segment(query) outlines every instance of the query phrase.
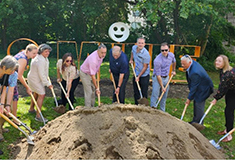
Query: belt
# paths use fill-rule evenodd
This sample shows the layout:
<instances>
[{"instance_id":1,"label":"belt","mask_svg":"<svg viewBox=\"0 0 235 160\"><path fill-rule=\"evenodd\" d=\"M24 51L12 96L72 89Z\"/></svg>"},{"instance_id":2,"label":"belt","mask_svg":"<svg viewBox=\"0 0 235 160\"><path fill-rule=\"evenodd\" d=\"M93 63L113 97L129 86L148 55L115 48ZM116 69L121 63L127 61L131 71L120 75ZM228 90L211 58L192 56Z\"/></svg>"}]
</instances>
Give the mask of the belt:
<instances>
[{"instance_id":1,"label":"belt","mask_svg":"<svg viewBox=\"0 0 235 160\"><path fill-rule=\"evenodd\" d=\"M167 78L169 76L160 76L163 78ZM154 73L153 77L157 76L155 75Z\"/></svg>"}]
</instances>

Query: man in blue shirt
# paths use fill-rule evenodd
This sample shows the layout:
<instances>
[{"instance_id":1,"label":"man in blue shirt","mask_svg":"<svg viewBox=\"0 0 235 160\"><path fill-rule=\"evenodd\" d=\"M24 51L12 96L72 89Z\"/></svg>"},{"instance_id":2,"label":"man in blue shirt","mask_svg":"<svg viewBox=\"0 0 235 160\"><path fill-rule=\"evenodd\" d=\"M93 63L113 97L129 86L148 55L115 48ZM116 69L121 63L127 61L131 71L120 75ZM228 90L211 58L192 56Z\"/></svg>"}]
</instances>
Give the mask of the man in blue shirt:
<instances>
[{"instance_id":1,"label":"man in blue shirt","mask_svg":"<svg viewBox=\"0 0 235 160\"><path fill-rule=\"evenodd\" d=\"M164 111L165 113L165 106L168 93L169 89L169 85L166 89L165 87L169 79L169 72L171 64L173 69L172 74L175 75L176 61L175 57L173 53L169 52L169 47L167 43L165 42L161 44L161 52L154 60L154 69L152 79L152 86L153 84L151 99L151 107L157 107L156 104L157 101L162 92L165 92L160 102L160 110Z\"/></svg>"},{"instance_id":2,"label":"man in blue shirt","mask_svg":"<svg viewBox=\"0 0 235 160\"><path fill-rule=\"evenodd\" d=\"M120 47L118 46L114 46L110 51L109 61L110 65L110 70L113 74L114 80L117 87L116 88L113 95L113 102L116 102L117 100L115 94L118 94L120 103L125 103L125 92L126 84L129 78L129 67L128 58L124 52L122 52Z\"/></svg>"},{"instance_id":3,"label":"man in blue shirt","mask_svg":"<svg viewBox=\"0 0 235 160\"><path fill-rule=\"evenodd\" d=\"M135 69L136 77L138 78L133 77L133 81L134 95L135 103L137 106L138 102L137 100L140 99L140 94L137 86L136 81L139 81L140 86L142 94L144 98L147 98L148 94L149 79L150 69L149 65L150 61L150 56L148 50L144 47L145 45L145 39L142 37L137 39L137 45L134 45L132 48L131 56L130 61L129 63L133 63L133 59L135 63Z\"/></svg>"}]
</instances>

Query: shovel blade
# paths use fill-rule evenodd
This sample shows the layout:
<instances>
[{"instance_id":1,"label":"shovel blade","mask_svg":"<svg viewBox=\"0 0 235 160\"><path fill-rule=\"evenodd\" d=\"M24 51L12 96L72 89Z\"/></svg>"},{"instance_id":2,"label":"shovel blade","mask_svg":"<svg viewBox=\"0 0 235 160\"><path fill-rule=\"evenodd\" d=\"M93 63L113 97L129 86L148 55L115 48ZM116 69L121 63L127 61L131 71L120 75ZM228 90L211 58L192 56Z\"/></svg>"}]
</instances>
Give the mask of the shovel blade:
<instances>
[{"instance_id":1,"label":"shovel blade","mask_svg":"<svg viewBox=\"0 0 235 160\"><path fill-rule=\"evenodd\" d=\"M201 131L205 129L205 126L201 124L194 122L191 124L199 131Z\"/></svg>"},{"instance_id":2,"label":"shovel blade","mask_svg":"<svg viewBox=\"0 0 235 160\"><path fill-rule=\"evenodd\" d=\"M211 140L209 141L216 149L220 150L221 148L219 144L214 141L216 140Z\"/></svg>"},{"instance_id":3,"label":"shovel blade","mask_svg":"<svg viewBox=\"0 0 235 160\"><path fill-rule=\"evenodd\" d=\"M33 141L29 139L27 139L27 141L29 145L33 145L34 146L35 145Z\"/></svg>"},{"instance_id":4,"label":"shovel blade","mask_svg":"<svg viewBox=\"0 0 235 160\"><path fill-rule=\"evenodd\" d=\"M139 104L145 104L143 105L149 106L149 102L148 99L144 98L139 98L141 99L137 100Z\"/></svg>"}]
</instances>

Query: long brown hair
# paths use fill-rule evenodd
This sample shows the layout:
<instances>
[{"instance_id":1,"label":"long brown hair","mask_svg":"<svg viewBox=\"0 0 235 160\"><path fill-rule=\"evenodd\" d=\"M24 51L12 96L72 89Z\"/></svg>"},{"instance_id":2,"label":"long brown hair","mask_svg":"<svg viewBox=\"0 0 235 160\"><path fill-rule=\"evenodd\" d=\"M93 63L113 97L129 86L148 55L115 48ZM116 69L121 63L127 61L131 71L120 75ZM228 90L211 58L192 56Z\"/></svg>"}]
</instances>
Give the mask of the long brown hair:
<instances>
[{"instance_id":1,"label":"long brown hair","mask_svg":"<svg viewBox=\"0 0 235 160\"><path fill-rule=\"evenodd\" d=\"M72 59L71 65L74 66L75 66L75 70L77 70L77 68L74 62L74 61L73 57L71 53L67 53L63 55L62 60L62 72L64 72L66 65L66 61L67 57L71 57Z\"/></svg>"},{"instance_id":2,"label":"long brown hair","mask_svg":"<svg viewBox=\"0 0 235 160\"><path fill-rule=\"evenodd\" d=\"M223 60L224 64L223 69L222 67L223 72L230 71L232 68L229 63L229 60L227 56L223 55L219 55L216 59L219 57L221 57ZM216 69L218 69L217 67Z\"/></svg>"}]
</instances>

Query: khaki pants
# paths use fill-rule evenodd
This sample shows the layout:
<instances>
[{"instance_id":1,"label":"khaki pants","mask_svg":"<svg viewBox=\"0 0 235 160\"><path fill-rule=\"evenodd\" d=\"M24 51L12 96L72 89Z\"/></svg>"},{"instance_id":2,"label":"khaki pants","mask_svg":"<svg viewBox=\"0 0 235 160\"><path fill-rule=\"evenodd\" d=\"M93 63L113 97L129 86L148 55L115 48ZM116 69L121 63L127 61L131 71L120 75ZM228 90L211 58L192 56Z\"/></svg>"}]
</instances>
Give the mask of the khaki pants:
<instances>
[{"instance_id":1,"label":"khaki pants","mask_svg":"<svg viewBox=\"0 0 235 160\"><path fill-rule=\"evenodd\" d=\"M80 70L80 77L83 85L84 93L85 102L85 106L90 107L94 107L95 105L95 87L92 81L92 80L91 76L85 73Z\"/></svg>"}]
</instances>

